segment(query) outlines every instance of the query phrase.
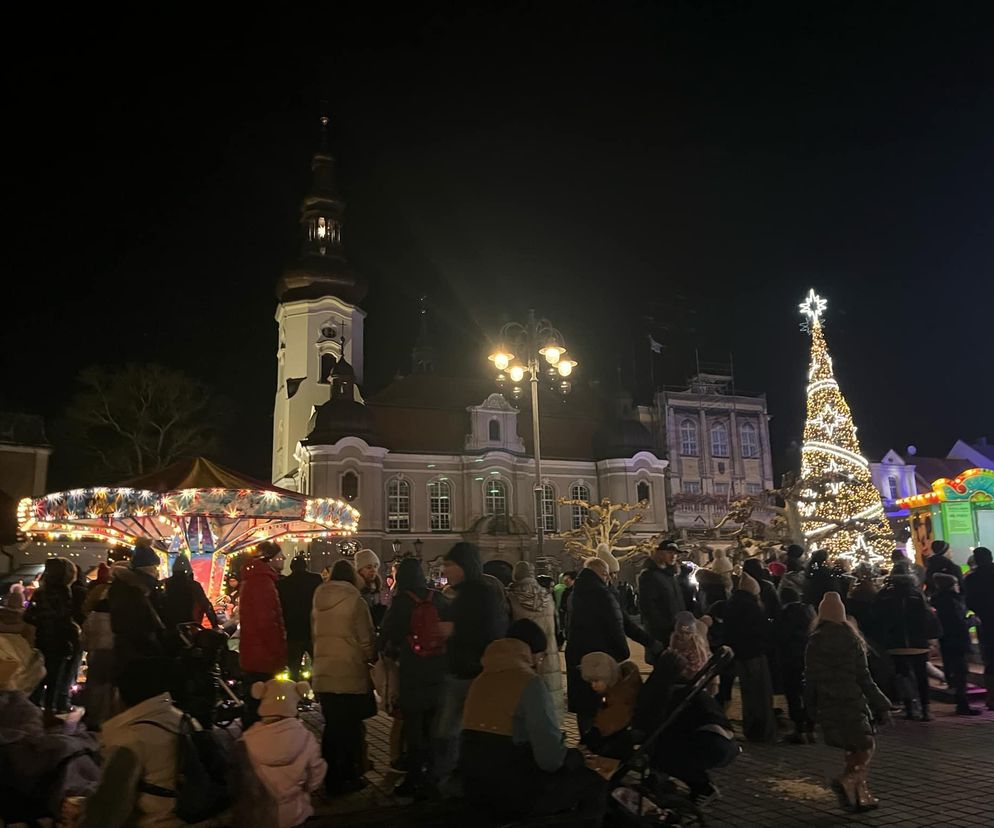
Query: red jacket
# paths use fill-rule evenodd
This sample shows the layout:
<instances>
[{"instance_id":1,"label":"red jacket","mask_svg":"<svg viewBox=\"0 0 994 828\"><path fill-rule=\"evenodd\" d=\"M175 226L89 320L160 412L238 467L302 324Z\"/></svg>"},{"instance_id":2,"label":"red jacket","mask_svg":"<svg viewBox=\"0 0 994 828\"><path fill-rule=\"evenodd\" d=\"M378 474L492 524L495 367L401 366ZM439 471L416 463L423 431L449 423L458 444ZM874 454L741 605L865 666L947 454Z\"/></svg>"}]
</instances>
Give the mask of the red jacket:
<instances>
[{"instance_id":1,"label":"red jacket","mask_svg":"<svg viewBox=\"0 0 994 828\"><path fill-rule=\"evenodd\" d=\"M242 577L239 596L240 644L240 665L243 671L255 673L277 674L287 667L287 650L282 610L276 586L278 575L264 560L256 559L248 562L242 569Z\"/></svg>"}]
</instances>

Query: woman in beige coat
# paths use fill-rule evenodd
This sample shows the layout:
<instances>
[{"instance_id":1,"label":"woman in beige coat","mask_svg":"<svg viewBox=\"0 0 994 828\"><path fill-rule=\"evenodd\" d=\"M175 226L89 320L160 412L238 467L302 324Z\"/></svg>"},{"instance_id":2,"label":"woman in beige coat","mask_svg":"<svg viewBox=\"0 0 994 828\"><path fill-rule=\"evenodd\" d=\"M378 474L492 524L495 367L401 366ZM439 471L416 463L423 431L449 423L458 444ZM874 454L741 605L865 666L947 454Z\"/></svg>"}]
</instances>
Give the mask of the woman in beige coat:
<instances>
[{"instance_id":1,"label":"woman in beige coat","mask_svg":"<svg viewBox=\"0 0 994 828\"><path fill-rule=\"evenodd\" d=\"M328 765L324 788L332 795L351 792L367 786L361 770L364 736L363 720L377 713L368 664L375 659L375 634L369 609L356 586L356 573L350 561L340 560L333 566L329 580L315 590L312 611L312 632L313 646L312 685L320 701L325 722L322 740L322 754Z\"/></svg>"},{"instance_id":2,"label":"woman in beige coat","mask_svg":"<svg viewBox=\"0 0 994 828\"><path fill-rule=\"evenodd\" d=\"M508 588L508 596L511 607L513 620L528 619L537 624L546 635L547 645L546 656L538 670L551 696L558 721L561 725L565 712L565 706L562 671L555 631L555 604L552 594L537 582L532 564L526 561L520 561L514 566L512 583Z\"/></svg>"}]
</instances>

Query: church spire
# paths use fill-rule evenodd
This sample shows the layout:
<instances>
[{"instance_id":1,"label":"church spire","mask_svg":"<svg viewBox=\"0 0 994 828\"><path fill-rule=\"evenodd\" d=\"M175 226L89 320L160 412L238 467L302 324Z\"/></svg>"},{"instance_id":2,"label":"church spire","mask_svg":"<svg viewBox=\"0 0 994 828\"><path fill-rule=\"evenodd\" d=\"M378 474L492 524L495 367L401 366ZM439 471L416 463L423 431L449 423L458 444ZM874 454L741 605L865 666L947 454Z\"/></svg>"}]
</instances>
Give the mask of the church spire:
<instances>
[{"instance_id":1,"label":"church spire","mask_svg":"<svg viewBox=\"0 0 994 828\"><path fill-rule=\"evenodd\" d=\"M427 296L421 295L419 302L419 333L412 351L412 371L416 374L433 373L435 369L435 351L429 331Z\"/></svg>"},{"instance_id":2,"label":"church spire","mask_svg":"<svg viewBox=\"0 0 994 828\"><path fill-rule=\"evenodd\" d=\"M345 203L337 187L335 161L328 147L330 118L323 113L320 117L320 147L313 156L311 165L312 175L311 185L300 206L301 250L299 257L284 273L277 286L277 292L281 301L324 296L334 296L353 303L361 301L366 291L365 281L351 270L344 252L342 232Z\"/></svg>"}]
</instances>

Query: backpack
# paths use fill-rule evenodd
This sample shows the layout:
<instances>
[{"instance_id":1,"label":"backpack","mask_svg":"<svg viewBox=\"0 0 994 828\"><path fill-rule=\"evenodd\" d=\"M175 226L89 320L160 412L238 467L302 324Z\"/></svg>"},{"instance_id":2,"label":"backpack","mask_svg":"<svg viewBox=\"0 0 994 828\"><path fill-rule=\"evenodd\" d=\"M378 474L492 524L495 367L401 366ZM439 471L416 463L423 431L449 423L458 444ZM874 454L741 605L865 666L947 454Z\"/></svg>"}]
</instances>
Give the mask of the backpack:
<instances>
[{"instance_id":1,"label":"backpack","mask_svg":"<svg viewBox=\"0 0 994 828\"><path fill-rule=\"evenodd\" d=\"M141 792L157 796L176 798L175 813L177 817L188 824L202 822L224 811L232 803L228 783L230 767L229 757L209 731L196 729L190 716L184 713L177 733L159 722L142 720L135 723L151 725L175 734L178 740L177 749L176 790L170 790L143 781L138 787Z\"/></svg>"},{"instance_id":2,"label":"backpack","mask_svg":"<svg viewBox=\"0 0 994 828\"><path fill-rule=\"evenodd\" d=\"M406 639L410 648L415 655L424 658L436 657L444 654L445 650L446 636L442 633L441 622L437 608L433 602L433 590L428 590L427 596L421 600L415 593L408 591L407 594L413 602L410 623L410 632Z\"/></svg>"}]
</instances>

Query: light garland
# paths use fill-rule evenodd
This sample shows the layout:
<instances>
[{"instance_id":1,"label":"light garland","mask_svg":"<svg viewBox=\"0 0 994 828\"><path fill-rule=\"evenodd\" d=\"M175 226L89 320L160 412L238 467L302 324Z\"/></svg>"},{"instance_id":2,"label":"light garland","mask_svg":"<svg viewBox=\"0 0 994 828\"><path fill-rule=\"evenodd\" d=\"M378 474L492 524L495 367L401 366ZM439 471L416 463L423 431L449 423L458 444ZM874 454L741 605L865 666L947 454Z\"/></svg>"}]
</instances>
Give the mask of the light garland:
<instances>
[{"instance_id":1,"label":"light garland","mask_svg":"<svg viewBox=\"0 0 994 828\"><path fill-rule=\"evenodd\" d=\"M868 461L862 454L851 412L834 376L834 368L823 333L822 320L828 302L811 290L800 308L811 336L811 351L807 390L807 413L802 451L801 482L808 485L802 491L807 500L799 505L805 537L818 543L834 555L872 563L883 559L889 552L891 532L885 518L880 494L872 483Z\"/></svg>"}]
</instances>

